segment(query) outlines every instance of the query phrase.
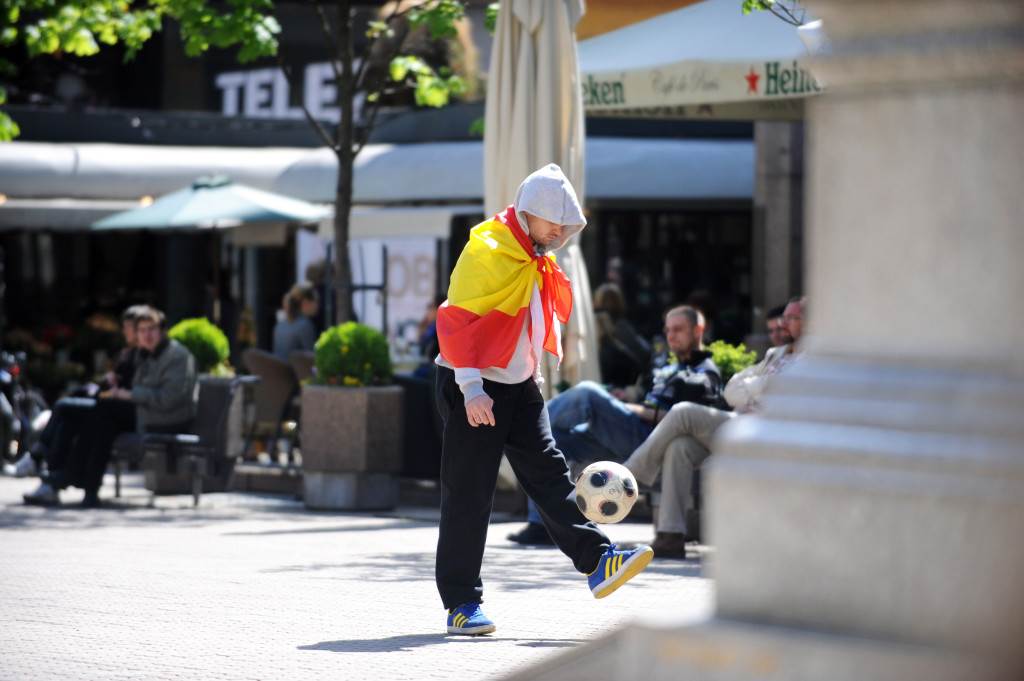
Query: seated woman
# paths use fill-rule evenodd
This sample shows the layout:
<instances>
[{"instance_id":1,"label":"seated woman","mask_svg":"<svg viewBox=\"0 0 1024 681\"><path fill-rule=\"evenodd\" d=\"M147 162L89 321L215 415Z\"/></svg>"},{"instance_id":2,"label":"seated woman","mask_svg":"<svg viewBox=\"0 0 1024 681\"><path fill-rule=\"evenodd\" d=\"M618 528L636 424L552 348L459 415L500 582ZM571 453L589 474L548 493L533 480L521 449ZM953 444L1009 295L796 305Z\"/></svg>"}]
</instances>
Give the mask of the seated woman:
<instances>
[{"instance_id":1,"label":"seated woman","mask_svg":"<svg viewBox=\"0 0 1024 681\"><path fill-rule=\"evenodd\" d=\"M295 351L312 351L318 336L316 328L312 320L318 314L319 302L316 289L308 283L295 284L284 297L282 306L283 318L274 326L272 351L275 356L287 361L290 354Z\"/></svg>"},{"instance_id":2,"label":"seated woman","mask_svg":"<svg viewBox=\"0 0 1024 681\"><path fill-rule=\"evenodd\" d=\"M624 295L619 287L613 283L605 283L598 287L594 294L594 309L597 334L599 364L603 383L613 387L624 387L634 385L644 376L650 365L651 353L650 344L641 337L625 316L626 308Z\"/></svg>"},{"instance_id":3,"label":"seated woman","mask_svg":"<svg viewBox=\"0 0 1024 681\"><path fill-rule=\"evenodd\" d=\"M195 362L188 350L176 341L167 338L164 332L164 314L146 305L138 313L135 328L138 349L131 389L119 386L103 391L87 418L81 421L81 430L65 460L49 470L38 490L22 496L26 504L55 505L60 503L59 490L69 486L77 486L85 491L83 507L95 507L99 505L98 491L101 486L113 443L119 433L135 431L162 433L188 432L194 416L196 376Z\"/></svg>"}]
</instances>

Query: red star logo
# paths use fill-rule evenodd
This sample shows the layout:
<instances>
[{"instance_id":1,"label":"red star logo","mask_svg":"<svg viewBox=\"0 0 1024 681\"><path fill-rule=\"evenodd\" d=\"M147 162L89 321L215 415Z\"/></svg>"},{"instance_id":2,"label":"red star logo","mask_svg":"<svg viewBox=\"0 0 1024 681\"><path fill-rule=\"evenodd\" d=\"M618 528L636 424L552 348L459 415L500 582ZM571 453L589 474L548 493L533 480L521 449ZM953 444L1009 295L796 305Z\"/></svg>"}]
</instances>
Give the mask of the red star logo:
<instances>
[{"instance_id":1,"label":"red star logo","mask_svg":"<svg viewBox=\"0 0 1024 681\"><path fill-rule=\"evenodd\" d=\"M748 87L748 94L752 93L757 94L758 92L758 83L760 76L754 70L752 66L749 73L743 78L747 81Z\"/></svg>"}]
</instances>

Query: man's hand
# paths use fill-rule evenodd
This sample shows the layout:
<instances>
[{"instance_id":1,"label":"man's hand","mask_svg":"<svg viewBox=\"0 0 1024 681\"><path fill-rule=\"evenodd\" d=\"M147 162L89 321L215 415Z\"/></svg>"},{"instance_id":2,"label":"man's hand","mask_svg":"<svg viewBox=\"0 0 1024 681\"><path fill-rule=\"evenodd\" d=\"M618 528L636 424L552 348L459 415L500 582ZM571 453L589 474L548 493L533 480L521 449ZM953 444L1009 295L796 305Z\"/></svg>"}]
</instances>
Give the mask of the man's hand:
<instances>
[{"instance_id":1,"label":"man's hand","mask_svg":"<svg viewBox=\"0 0 1024 681\"><path fill-rule=\"evenodd\" d=\"M495 420L492 409L494 403L492 399L484 394L473 399L466 403L466 409L467 419L470 425L475 428L481 425L486 425L495 426Z\"/></svg>"},{"instance_id":2,"label":"man's hand","mask_svg":"<svg viewBox=\"0 0 1024 681\"><path fill-rule=\"evenodd\" d=\"M637 415L642 417L644 413L647 409L644 405L638 404L630 404L628 403L624 405L628 410Z\"/></svg>"},{"instance_id":3,"label":"man's hand","mask_svg":"<svg viewBox=\"0 0 1024 681\"><path fill-rule=\"evenodd\" d=\"M109 390L99 393L99 398L112 399L116 399L130 401L131 399L131 391L123 388L113 388Z\"/></svg>"},{"instance_id":4,"label":"man's hand","mask_svg":"<svg viewBox=\"0 0 1024 681\"><path fill-rule=\"evenodd\" d=\"M653 409L640 404L625 404L626 408L638 416L643 420L649 423L653 423L655 420L655 413Z\"/></svg>"}]
</instances>

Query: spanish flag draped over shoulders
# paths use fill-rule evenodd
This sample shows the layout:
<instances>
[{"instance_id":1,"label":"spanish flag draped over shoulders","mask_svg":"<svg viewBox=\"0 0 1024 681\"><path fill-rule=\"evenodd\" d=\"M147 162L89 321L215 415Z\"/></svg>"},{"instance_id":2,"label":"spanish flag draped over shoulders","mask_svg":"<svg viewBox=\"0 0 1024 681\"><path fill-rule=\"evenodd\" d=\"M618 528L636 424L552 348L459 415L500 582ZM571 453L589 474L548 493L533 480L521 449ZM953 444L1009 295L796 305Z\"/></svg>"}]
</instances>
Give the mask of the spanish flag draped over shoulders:
<instances>
[{"instance_id":1,"label":"spanish flag draped over shoulders","mask_svg":"<svg viewBox=\"0 0 1024 681\"><path fill-rule=\"evenodd\" d=\"M530 306L534 285L538 287L544 318L543 349L560 359L562 354L553 319L567 323L572 307L571 282L557 264L552 254L537 255L526 231L519 225L513 205L504 211L474 227L453 271L447 300L439 309L436 321L441 358L456 368L506 367L514 353L524 324L531 324Z\"/></svg>"}]
</instances>

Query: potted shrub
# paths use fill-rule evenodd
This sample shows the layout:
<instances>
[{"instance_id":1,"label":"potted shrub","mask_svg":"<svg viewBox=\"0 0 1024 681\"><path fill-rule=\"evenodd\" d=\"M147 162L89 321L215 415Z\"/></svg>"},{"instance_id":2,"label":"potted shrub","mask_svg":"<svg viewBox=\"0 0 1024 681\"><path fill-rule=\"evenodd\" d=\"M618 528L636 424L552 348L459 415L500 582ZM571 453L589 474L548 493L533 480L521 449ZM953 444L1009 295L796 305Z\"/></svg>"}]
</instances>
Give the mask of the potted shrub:
<instances>
[{"instance_id":1,"label":"potted shrub","mask_svg":"<svg viewBox=\"0 0 1024 681\"><path fill-rule=\"evenodd\" d=\"M227 361L230 353L228 340L224 333L206 318L193 318L180 321L169 330L168 337L182 344L188 349L195 359L197 373L221 377L234 375Z\"/></svg>"},{"instance_id":2,"label":"potted shrub","mask_svg":"<svg viewBox=\"0 0 1024 681\"><path fill-rule=\"evenodd\" d=\"M754 350L748 351L744 343L734 346L724 341L719 340L711 343L707 349L712 353L712 359L721 372L723 384L728 382L731 377L755 363L757 354Z\"/></svg>"},{"instance_id":3,"label":"potted shrub","mask_svg":"<svg viewBox=\"0 0 1024 681\"><path fill-rule=\"evenodd\" d=\"M199 383L214 384L232 380L234 371L228 362L229 346L227 337L218 327L205 318L182 319L167 332L168 337L184 345L194 357ZM223 456L208 461L203 482L204 490L213 492L227 489L235 457L240 454L244 445L242 421L243 409L242 391L237 391L228 412L224 432L221 436ZM146 466L145 475L145 487L156 493L180 494L190 492L190 478L184 463L160 460ZM163 454L152 452L146 455L162 458Z\"/></svg>"},{"instance_id":4,"label":"potted shrub","mask_svg":"<svg viewBox=\"0 0 1024 681\"><path fill-rule=\"evenodd\" d=\"M302 403L300 431L303 472L304 499L307 507L325 509L374 509L393 508L398 502L398 484L396 473L400 470L403 421L403 393L400 387L391 385L392 370L387 340L381 332L362 324L350 322L323 331L315 346L315 377L302 387Z\"/></svg>"}]
</instances>

